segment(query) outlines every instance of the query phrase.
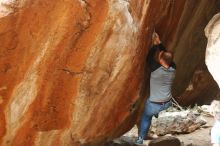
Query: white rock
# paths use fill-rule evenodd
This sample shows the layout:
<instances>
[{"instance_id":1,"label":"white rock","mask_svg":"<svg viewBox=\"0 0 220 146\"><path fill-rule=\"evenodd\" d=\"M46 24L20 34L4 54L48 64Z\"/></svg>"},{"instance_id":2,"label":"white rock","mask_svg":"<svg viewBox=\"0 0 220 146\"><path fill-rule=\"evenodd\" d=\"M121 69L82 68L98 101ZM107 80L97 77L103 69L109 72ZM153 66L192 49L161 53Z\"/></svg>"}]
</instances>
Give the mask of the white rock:
<instances>
[{"instance_id":1,"label":"white rock","mask_svg":"<svg viewBox=\"0 0 220 146\"><path fill-rule=\"evenodd\" d=\"M211 73L213 77L218 84L219 88L220 86L220 75L219 77L220 71L220 35L220 13L218 13L212 18L208 24L205 29L205 34L208 39L207 47L206 50L206 54L205 58L206 64L210 73Z\"/></svg>"}]
</instances>

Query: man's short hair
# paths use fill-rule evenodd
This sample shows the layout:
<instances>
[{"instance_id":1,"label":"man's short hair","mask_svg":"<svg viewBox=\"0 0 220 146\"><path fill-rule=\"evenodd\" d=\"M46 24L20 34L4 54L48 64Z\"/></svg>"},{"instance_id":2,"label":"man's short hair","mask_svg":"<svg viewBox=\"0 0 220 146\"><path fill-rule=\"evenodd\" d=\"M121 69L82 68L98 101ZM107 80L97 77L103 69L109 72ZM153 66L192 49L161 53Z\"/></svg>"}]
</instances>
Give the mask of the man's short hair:
<instances>
[{"instance_id":1,"label":"man's short hair","mask_svg":"<svg viewBox=\"0 0 220 146\"><path fill-rule=\"evenodd\" d=\"M169 65L173 62L173 53L168 51L163 51L161 54L160 59L164 60L165 63Z\"/></svg>"}]
</instances>

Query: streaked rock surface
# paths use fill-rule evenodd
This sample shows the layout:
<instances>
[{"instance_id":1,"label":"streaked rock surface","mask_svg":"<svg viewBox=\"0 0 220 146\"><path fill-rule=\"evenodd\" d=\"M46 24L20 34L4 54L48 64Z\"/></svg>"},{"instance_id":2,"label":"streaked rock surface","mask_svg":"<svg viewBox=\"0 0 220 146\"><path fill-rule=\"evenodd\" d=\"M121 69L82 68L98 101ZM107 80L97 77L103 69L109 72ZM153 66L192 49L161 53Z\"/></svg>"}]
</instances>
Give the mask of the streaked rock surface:
<instances>
[{"instance_id":1,"label":"streaked rock surface","mask_svg":"<svg viewBox=\"0 0 220 146\"><path fill-rule=\"evenodd\" d=\"M211 16L217 9L218 1L193 3L188 1L166 0L138 0L108 0L95 0L91 1L79 0L0 0L0 146L64 146L88 144L96 145L119 136L130 129L136 121L138 108L145 94L139 98L140 90L147 92L147 84L142 82L145 77L147 82L148 74L144 74L144 64L150 43L150 36L155 26L164 43L169 49L181 54L176 56L177 60L187 56L183 52L189 52L184 44L176 45L180 48L175 49L175 44L181 39L182 29L199 26L196 22L191 20L192 14L187 12L189 5ZM180 64L189 61L187 70L190 74L186 76L180 75L178 80L182 82L184 90L188 83L185 79L190 80L198 62L201 62L203 58L195 59L196 63L190 60L176 61L181 71L183 71ZM199 14L194 17L199 19L205 16ZM184 38L187 42L188 35ZM184 91L176 91L180 94ZM185 31L190 33L191 29ZM195 55L196 51L191 53Z\"/></svg>"},{"instance_id":2,"label":"streaked rock surface","mask_svg":"<svg viewBox=\"0 0 220 146\"><path fill-rule=\"evenodd\" d=\"M22 146L37 145L35 146L74 145L89 143L94 145L117 136L126 131L136 122L131 116L133 106L138 98L140 83L143 78L143 69L145 57L148 50L146 48L150 43L149 37L153 29L151 25L152 19L156 12L151 10L156 6L160 7L159 11L168 16L171 6L176 12L176 18L172 25L176 26L185 2L179 2L175 6L170 2L165 3L142 0L138 2L134 0L130 1L116 0L107 1L103 0L86 1L82 0L63 0L47 1L43 0L9 1L1 1L0 38L0 105L0 139L1 145ZM166 26L168 21L172 21L174 19L169 19L163 22ZM144 34L145 26L149 26ZM157 14L158 19L161 14Z\"/></svg>"}]
</instances>

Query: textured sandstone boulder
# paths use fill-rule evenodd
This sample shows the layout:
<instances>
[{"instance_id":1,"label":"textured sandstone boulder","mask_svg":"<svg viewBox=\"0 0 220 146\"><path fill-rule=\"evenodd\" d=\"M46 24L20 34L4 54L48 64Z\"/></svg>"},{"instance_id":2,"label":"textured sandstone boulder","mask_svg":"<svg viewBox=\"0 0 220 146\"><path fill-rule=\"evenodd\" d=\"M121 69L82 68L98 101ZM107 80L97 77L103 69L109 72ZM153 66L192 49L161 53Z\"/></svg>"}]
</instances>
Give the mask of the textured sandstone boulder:
<instances>
[{"instance_id":1,"label":"textured sandstone boulder","mask_svg":"<svg viewBox=\"0 0 220 146\"><path fill-rule=\"evenodd\" d=\"M0 142L2 146L28 146L32 145L41 146L51 146L58 145L62 146L86 144L96 144L118 136L132 127L135 122L135 112L138 104L135 104L139 96L140 84L144 76L144 63L150 41L151 32L153 31L153 21L159 26L167 26L171 24L173 27L166 30L171 38L174 33L184 5L183 1L178 3L157 1L142 0L138 1L134 0L129 1L119 0L95 0L91 1L79 0L27 0L13 1L1 0L0 27L0 127ZM176 17L169 17L170 13Z\"/></svg>"},{"instance_id":2,"label":"textured sandstone boulder","mask_svg":"<svg viewBox=\"0 0 220 146\"><path fill-rule=\"evenodd\" d=\"M218 13L212 18L206 27L205 30L206 37L208 38L208 42L206 50L206 65L207 65L210 72L214 78L220 88L220 13Z\"/></svg>"},{"instance_id":3,"label":"textured sandstone boulder","mask_svg":"<svg viewBox=\"0 0 220 146\"><path fill-rule=\"evenodd\" d=\"M99 143L113 139L130 129L136 121L136 112L147 91L148 74L144 74L144 63L150 44L150 36L155 26L164 43L170 50L174 50L177 54L175 57L180 70L176 83L182 90L174 89L180 94L185 90L199 62L203 60L200 48L195 49L190 53L185 44L191 45L189 35L192 29L200 26L198 21L207 15L207 19L218 10L216 1L203 1L199 2L167 0L132 0L128 1L122 0L95 0L89 1L81 0L0 0L0 146L64 146L88 144L98 145ZM188 7L192 7L196 14L196 20L192 20L192 14ZM187 75L182 64L187 64ZM199 30L192 36L200 36ZM193 61L187 58L192 54Z\"/></svg>"}]
</instances>

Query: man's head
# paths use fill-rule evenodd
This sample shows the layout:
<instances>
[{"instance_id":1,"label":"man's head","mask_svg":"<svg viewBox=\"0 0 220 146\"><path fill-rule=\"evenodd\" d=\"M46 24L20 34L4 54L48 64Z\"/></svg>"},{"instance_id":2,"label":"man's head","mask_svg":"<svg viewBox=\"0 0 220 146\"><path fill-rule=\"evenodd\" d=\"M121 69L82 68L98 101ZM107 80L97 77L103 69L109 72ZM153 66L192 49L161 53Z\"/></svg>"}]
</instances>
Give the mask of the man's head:
<instances>
[{"instance_id":1,"label":"man's head","mask_svg":"<svg viewBox=\"0 0 220 146\"><path fill-rule=\"evenodd\" d=\"M164 67L166 68L170 68L169 67L173 60L173 53L171 52L165 51L167 52L163 51L160 51L158 55L158 59L157 57L159 63Z\"/></svg>"}]
</instances>

